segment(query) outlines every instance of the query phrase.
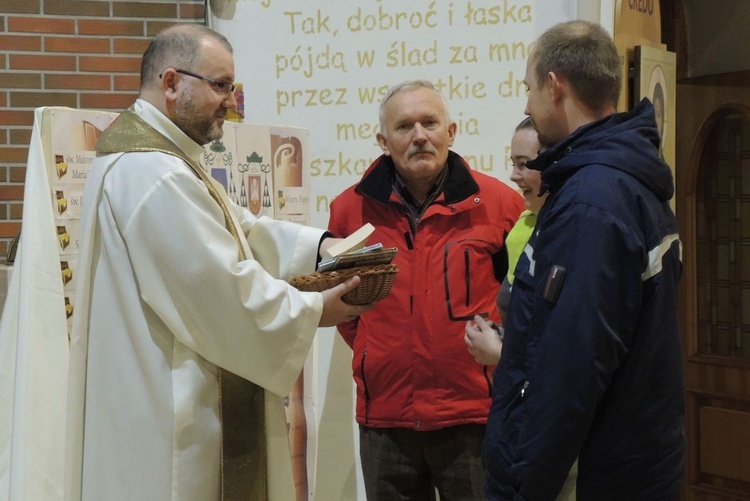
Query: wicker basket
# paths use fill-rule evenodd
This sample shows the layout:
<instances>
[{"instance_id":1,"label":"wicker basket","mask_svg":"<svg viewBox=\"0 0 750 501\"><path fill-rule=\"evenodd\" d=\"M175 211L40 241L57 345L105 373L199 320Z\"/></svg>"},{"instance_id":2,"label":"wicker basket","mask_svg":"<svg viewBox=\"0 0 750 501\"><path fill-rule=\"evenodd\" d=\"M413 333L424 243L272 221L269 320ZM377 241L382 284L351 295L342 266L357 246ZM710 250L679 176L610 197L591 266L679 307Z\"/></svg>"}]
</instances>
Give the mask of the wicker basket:
<instances>
[{"instance_id":1,"label":"wicker basket","mask_svg":"<svg viewBox=\"0 0 750 501\"><path fill-rule=\"evenodd\" d=\"M380 264L346 269L334 271L320 272L295 277L290 280L290 284L301 291L318 292L329 289L356 275L360 277L361 281L357 287L343 296L342 300L348 304L359 305L374 303L384 298L390 290L398 272L398 266L394 264Z\"/></svg>"}]
</instances>

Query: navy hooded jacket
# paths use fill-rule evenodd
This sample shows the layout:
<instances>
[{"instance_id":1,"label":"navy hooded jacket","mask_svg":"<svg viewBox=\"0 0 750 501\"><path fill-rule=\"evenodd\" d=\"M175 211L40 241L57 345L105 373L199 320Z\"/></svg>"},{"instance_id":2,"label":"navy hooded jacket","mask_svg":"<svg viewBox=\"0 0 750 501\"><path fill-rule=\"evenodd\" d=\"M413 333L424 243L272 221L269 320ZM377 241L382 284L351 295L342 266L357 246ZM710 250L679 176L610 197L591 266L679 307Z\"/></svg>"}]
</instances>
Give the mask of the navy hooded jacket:
<instances>
[{"instance_id":1,"label":"navy hooded jacket","mask_svg":"<svg viewBox=\"0 0 750 501\"><path fill-rule=\"evenodd\" d=\"M674 194L671 170L658 156L659 139L652 106L646 99L629 112L616 114L582 127L526 165L542 172L542 189L551 193L539 214L536 229L517 265L501 360L494 374L493 398L483 452L488 478L487 493L491 499L526 500L554 500L574 462L578 457L577 500L650 500L673 499L679 491L684 466L684 387L677 310L677 286L681 273L681 249L676 220L668 201Z\"/></svg>"}]
</instances>

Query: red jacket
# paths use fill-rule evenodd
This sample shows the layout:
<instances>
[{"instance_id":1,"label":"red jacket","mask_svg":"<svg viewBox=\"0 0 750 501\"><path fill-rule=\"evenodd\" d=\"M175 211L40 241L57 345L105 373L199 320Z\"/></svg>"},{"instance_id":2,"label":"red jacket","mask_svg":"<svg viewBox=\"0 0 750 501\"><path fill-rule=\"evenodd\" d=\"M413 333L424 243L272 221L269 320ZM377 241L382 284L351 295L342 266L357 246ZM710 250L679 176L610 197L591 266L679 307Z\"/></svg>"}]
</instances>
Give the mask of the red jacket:
<instances>
[{"instance_id":1,"label":"red jacket","mask_svg":"<svg viewBox=\"0 0 750 501\"><path fill-rule=\"evenodd\" d=\"M491 369L477 364L469 353L463 339L466 321L478 314L500 321L495 299L507 267L504 239L523 210L523 200L513 189L496 179L472 170L459 155L449 152L446 186L432 205L428 207L414 231L411 226L409 213L392 189L393 165L390 157L380 156L368 169L359 183L347 189L331 203L329 230L339 237L347 236L367 222L376 227L368 243L382 242L385 247L398 247L395 262L400 269L389 295L355 321L338 325L339 332L353 350L353 374L357 388L357 422L372 427L395 427L432 430L454 425L486 422L491 396Z\"/></svg>"}]
</instances>

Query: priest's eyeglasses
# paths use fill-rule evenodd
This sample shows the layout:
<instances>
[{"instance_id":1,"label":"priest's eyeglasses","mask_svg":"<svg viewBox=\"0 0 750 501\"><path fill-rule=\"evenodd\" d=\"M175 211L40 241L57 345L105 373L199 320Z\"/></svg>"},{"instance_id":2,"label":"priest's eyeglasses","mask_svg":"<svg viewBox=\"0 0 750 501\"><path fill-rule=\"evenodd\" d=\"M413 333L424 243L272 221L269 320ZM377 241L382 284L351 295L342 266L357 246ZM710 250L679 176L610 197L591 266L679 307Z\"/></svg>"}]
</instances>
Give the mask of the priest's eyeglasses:
<instances>
[{"instance_id":1,"label":"priest's eyeglasses","mask_svg":"<svg viewBox=\"0 0 750 501\"><path fill-rule=\"evenodd\" d=\"M221 95L227 96L231 93L235 91L236 87L235 83L212 79L194 73L179 69L175 69L176 72L182 74L198 79L203 80L209 83L216 92ZM158 76L161 78L162 74Z\"/></svg>"}]
</instances>

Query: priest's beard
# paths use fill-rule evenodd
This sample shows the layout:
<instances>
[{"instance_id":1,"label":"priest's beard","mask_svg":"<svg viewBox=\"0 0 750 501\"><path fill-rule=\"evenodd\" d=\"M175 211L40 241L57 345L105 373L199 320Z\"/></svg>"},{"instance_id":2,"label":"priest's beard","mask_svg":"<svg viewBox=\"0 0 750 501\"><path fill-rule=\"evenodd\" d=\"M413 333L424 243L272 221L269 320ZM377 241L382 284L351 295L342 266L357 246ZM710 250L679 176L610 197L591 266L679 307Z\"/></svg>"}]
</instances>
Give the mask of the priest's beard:
<instances>
[{"instance_id":1,"label":"priest's beard","mask_svg":"<svg viewBox=\"0 0 750 501\"><path fill-rule=\"evenodd\" d=\"M174 122L182 131L197 143L203 145L222 137L223 131L216 121L218 117L226 117L226 109L220 108L213 115L207 116L200 112L195 105L195 101L191 90L189 89L184 91L175 111L175 117Z\"/></svg>"}]
</instances>

